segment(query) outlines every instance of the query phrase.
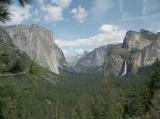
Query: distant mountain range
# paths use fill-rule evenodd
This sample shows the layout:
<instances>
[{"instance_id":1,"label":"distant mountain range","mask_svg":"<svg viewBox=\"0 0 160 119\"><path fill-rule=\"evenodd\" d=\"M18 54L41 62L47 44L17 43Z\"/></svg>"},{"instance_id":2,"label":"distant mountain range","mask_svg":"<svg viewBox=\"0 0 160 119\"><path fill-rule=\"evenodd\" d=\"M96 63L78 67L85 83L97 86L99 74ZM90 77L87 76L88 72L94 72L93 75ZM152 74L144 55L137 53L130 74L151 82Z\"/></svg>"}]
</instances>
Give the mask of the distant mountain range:
<instances>
[{"instance_id":1,"label":"distant mountain range","mask_svg":"<svg viewBox=\"0 0 160 119\"><path fill-rule=\"evenodd\" d=\"M32 60L35 59L40 66L46 67L55 73L59 74L59 68L67 67L68 71L76 73L90 73L106 71L108 73L112 73L118 76L123 76L129 73L136 73L139 67L143 66L150 65L157 59L155 58L160 58L160 33L153 33L149 31L145 30L141 30L140 32L132 31L128 31L122 43L112 44L106 45L95 49L90 52L85 52L82 54L68 55L65 57L61 49L54 43L54 39L52 33L37 25L17 25L13 26L5 27L0 27L0 35L1 37L0 41L7 43L11 45L16 49L27 54Z\"/></svg>"},{"instance_id":2,"label":"distant mountain range","mask_svg":"<svg viewBox=\"0 0 160 119\"><path fill-rule=\"evenodd\" d=\"M76 53L66 54L65 56L67 64L67 67L70 68L74 67L77 63L79 60L79 58L80 60L82 56L83 57L87 54L89 53L86 51L82 52L84 53L78 53L74 52Z\"/></svg>"},{"instance_id":3,"label":"distant mountain range","mask_svg":"<svg viewBox=\"0 0 160 119\"><path fill-rule=\"evenodd\" d=\"M140 32L132 31L128 31L123 41L123 43L106 45L95 49L79 59L77 63L72 68L72 72L81 73L88 73L101 72L104 70L104 66L106 72L115 74L117 76L123 76L127 74L128 73L136 73L139 67L143 66L150 65L158 58L160 58L160 33L153 33L149 31L145 30L141 30Z\"/></svg>"}]
</instances>

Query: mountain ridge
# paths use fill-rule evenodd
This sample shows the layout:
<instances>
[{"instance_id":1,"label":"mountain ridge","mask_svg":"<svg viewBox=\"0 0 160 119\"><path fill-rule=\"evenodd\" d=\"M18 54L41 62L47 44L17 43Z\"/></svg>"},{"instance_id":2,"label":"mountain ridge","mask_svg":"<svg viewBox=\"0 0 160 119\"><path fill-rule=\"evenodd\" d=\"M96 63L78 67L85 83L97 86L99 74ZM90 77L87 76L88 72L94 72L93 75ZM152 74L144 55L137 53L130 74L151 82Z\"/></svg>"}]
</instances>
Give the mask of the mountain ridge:
<instances>
[{"instance_id":1,"label":"mountain ridge","mask_svg":"<svg viewBox=\"0 0 160 119\"><path fill-rule=\"evenodd\" d=\"M82 57L72 70L73 72L80 73L86 73L90 72L91 73L96 72L98 71L103 72L105 63L106 67L105 71L108 73L112 73L118 76L126 75L128 73L132 73L136 74L138 70L138 68L143 66L150 65L158 58L160 58L160 34L159 32L155 33L152 32L147 30L141 29L139 32L131 30L127 32L125 37L122 43L105 45L95 49L91 52L86 55L87 56ZM101 62L95 62L100 58ZM89 58L88 59L89 56L93 56Z\"/></svg>"},{"instance_id":2,"label":"mountain ridge","mask_svg":"<svg viewBox=\"0 0 160 119\"><path fill-rule=\"evenodd\" d=\"M7 34L10 38L11 44L15 45L21 52L25 52L28 56L30 56L32 60L35 59L36 59L38 64L44 67L48 67L49 69L55 73L59 74L59 68L62 68L64 64L65 66L66 60L65 62L65 57L62 50L55 44L54 39L54 38L51 32L39 26L34 24L32 25L25 25L21 24L19 25L15 25L1 28L5 30Z\"/></svg>"}]
</instances>

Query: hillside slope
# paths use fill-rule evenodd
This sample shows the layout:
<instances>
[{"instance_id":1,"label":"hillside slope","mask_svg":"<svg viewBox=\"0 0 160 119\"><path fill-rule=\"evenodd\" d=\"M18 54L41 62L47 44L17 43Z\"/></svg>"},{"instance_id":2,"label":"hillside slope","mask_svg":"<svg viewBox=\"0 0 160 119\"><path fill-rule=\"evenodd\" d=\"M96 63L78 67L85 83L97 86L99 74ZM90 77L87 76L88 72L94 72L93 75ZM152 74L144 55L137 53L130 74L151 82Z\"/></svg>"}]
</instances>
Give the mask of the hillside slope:
<instances>
[{"instance_id":1,"label":"hillside slope","mask_svg":"<svg viewBox=\"0 0 160 119\"><path fill-rule=\"evenodd\" d=\"M25 53L21 53L15 46L9 45L6 41L6 43L0 41L0 92L0 101L3 105L2 104L0 108L1 112L0 115L4 113L4 119L9 118L10 115L13 119L34 119L39 118L37 119L51 118L52 113L48 111L50 107L48 103L51 99L53 99L52 93L53 93L52 87L59 82L57 75L46 69L36 64L36 61L33 62ZM15 111L17 110L13 110L11 114L10 112L12 108L10 107L12 103L16 103L12 101L14 98L17 103L16 97L11 97L13 98L9 101L9 97L4 99L3 98L5 96L11 96L15 92L13 91L3 94L3 97L2 96L1 98L3 90L8 86L13 87L19 94L21 98L21 102L17 102L20 103L21 111L22 111L21 115L17 116L16 117L16 113L21 113ZM10 91L10 88L6 88L6 91ZM2 103L3 99L6 102Z\"/></svg>"},{"instance_id":2,"label":"hillside slope","mask_svg":"<svg viewBox=\"0 0 160 119\"><path fill-rule=\"evenodd\" d=\"M50 119L54 118L67 119L71 118L75 119L80 117L75 111L78 109L83 101L85 107L85 99L90 96L98 94L101 80L97 80L102 76L100 74L92 75L72 75L64 72L60 72L63 74L58 75L50 71L46 68L44 68L37 64L36 61L31 60L25 53L21 53L18 49L11 45L7 42L5 43L1 41L0 44L0 103L4 104L0 106L0 117L12 119ZM13 111L12 109L13 104L15 109ZM86 108L82 107L84 109Z\"/></svg>"},{"instance_id":3,"label":"hillside slope","mask_svg":"<svg viewBox=\"0 0 160 119\"><path fill-rule=\"evenodd\" d=\"M159 73L155 76L154 80L149 79L155 72L155 71L159 72L160 62L155 63L151 66L143 67L139 70L138 75L134 75L123 77L120 80L113 76L108 77L107 84L106 82L101 74L96 73L92 74L70 74L65 72L61 72L61 74L57 75L45 68L43 68L35 63L37 61L31 61L29 57L24 53L20 53L15 47L3 42L0 42L0 105L0 118L5 119L61 119L106 119L106 117L112 119L159 119L158 104L159 106L159 92L151 96L152 87L149 86L152 84L156 84L156 86L159 86ZM112 50L112 54L116 51Z\"/></svg>"}]
</instances>

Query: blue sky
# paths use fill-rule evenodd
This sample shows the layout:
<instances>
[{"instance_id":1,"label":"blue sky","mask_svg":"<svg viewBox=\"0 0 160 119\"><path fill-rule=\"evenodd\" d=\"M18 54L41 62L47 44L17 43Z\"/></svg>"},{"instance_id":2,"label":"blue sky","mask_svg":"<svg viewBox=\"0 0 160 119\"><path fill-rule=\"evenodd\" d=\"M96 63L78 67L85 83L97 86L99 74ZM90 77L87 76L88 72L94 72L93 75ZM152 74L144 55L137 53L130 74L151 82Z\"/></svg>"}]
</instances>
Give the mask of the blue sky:
<instances>
[{"instance_id":1,"label":"blue sky","mask_svg":"<svg viewBox=\"0 0 160 119\"><path fill-rule=\"evenodd\" d=\"M118 42L122 42L123 39L127 30L135 30L139 31L141 29L146 29L150 30L154 32L160 31L160 0L35 0L30 4L23 8L16 5L16 4L11 6L10 9L12 12L12 21L6 23L8 25L25 23L23 24L36 24L40 25L53 32L55 38L55 42L63 49L65 53L74 52L81 52L84 50L89 50L106 44Z\"/></svg>"}]
</instances>

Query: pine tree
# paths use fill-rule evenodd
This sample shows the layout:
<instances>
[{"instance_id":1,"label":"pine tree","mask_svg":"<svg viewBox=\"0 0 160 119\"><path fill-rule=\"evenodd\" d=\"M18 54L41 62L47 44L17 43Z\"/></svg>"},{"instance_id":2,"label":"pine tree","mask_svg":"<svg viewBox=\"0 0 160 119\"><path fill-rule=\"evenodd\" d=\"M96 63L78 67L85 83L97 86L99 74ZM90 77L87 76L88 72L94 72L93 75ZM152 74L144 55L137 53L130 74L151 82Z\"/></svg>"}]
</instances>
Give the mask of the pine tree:
<instances>
[{"instance_id":1,"label":"pine tree","mask_svg":"<svg viewBox=\"0 0 160 119\"><path fill-rule=\"evenodd\" d=\"M160 61L156 60L156 62L154 64L154 72L151 79L150 84L150 89L152 98L153 98L151 102L152 106L151 104L152 108L151 106L151 118L158 119L160 118Z\"/></svg>"}]
</instances>

